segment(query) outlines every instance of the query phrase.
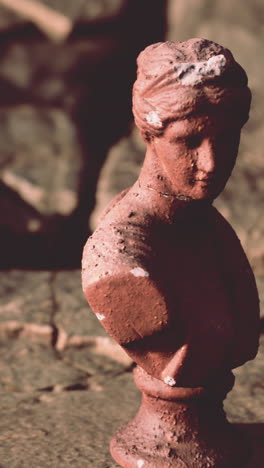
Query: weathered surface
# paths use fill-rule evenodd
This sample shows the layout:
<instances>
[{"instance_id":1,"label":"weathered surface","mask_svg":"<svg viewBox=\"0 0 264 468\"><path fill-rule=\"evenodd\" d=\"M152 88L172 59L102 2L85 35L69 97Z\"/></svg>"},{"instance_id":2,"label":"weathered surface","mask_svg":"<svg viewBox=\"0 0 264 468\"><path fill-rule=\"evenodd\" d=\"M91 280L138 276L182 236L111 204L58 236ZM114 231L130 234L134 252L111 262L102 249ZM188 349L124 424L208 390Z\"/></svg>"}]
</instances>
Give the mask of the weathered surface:
<instances>
[{"instance_id":1,"label":"weathered surface","mask_svg":"<svg viewBox=\"0 0 264 468\"><path fill-rule=\"evenodd\" d=\"M0 448L1 466L11 468L30 465L32 461L40 467L61 467L91 465L100 467L113 466L108 450L108 439L111 432L120 422L124 422L127 414L133 415L134 407L130 403L138 401L137 392L133 385L131 374L125 373L131 362L108 337L102 337L102 329L87 306L85 311L80 284L80 270L65 272L33 272L13 271L1 273L0 342L1 363L0 367L1 411ZM108 414L105 419L101 416L105 410ZM117 396L116 406L111 404Z\"/></svg>"},{"instance_id":2,"label":"weathered surface","mask_svg":"<svg viewBox=\"0 0 264 468\"><path fill-rule=\"evenodd\" d=\"M1 341L1 362L0 366L1 380L1 391L14 392L29 392L43 390L50 391L70 386L80 382L85 381L85 372L64 363L56 354L49 343L32 343L26 339L18 339L14 338L5 342Z\"/></svg>"},{"instance_id":3,"label":"weathered surface","mask_svg":"<svg viewBox=\"0 0 264 468\"><path fill-rule=\"evenodd\" d=\"M234 372L236 379L236 383L234 388L227 398L225 404L230 420L235 423L264 423L264 404L263 381L261 384L261 379L263 378L264 364L263 360L264 350L264 336L262 335L260 339L260 345L258 354L254 361L250 361L243 366L235 370ZM247 398L246 395L251 395L251 398Z\"/></svg>"},{"instance_id":4,"label":"weathered surface","mask_svg":"<svg viewBox=\"0 0 264 468\"><path fill-rule=\"evenodd\" d=\"M236 378L235 385L233 389L228 396L225 402L225 408L229 421L236 424L241 431L245 433L249 437L253 453L247 468L261 468L264 456L264 405L263 382L264 363L263 359L264 355L264 336L262 335L260 339L260 345L258 354L254 361L249 362L237 369L234 373Z\"/></svg>"},{"instance_id":5,"label":"weathered surface","mask_svg":"<svg viewBox=\"0 0 264 468\"><path fill-rule=\"evenodd\" d=\"M112 468L116 466L108 453L109 435L119 424L124 422L127 416L132 416L139 397L131 382L131 376L124 375L113 379L107 378L103 384L93 389L83 391L69 387L66 391L29 393L6 393L1 396L1 415L0 444L1 466L5 468L29 467L32 461L40 468L67 468L73 466L79 468L92 466L96 468Z\"/></svg>"},{"instance_id":6,"label":"weathered surface","mask_svg":"<svg viewBox=\"0 0 264 468\"><path fill-rule=\"evenodd\" d=\"M98 354L108 355L116 361L125 365L129 365L131 361L123 351L106 334L84 299L80 284L80 271L76 270L53 272L36 272L16 270L0 273L0 336L1 340L18 339L22 341L26 340L30 343L50 346L58 352L64 351L69 353L69 349L80 350L80 357L88 349Z\"/></svg>"},{"instance_id":7,"label":"weathered surface","mask_svg":"<svg viewBox=\"0 0 264 468\"><path fill-rule=\"evenodd\" d=\"M0 463L3 468L27 468L33 464L41 468L68 468L72 467L117 468L109 453L109 440L112 433L122 424L127 422L137 411L141 397L135 386L131 373L126 371L128 365L102 354L102 348L96 349L96 338L102 338L102 328L84 303L80 286L80 270L65 272L31 272L19 271L1 272L0 343L1 364L0 369L0 410L1 414L0 433ZM237 382L225 405L230 420L241 425L253 438L255 449L255 462L248 468L260 468L264 442L263 423L262 381L264 356L263 340L256 360L237 370ZM17 333L10 336L4 332L12 320L26 327L34 323L35 328L29 328L27 336ZM54 325L60 327L71 339L62 351L57 350L58 336L54 335Z\"/></svg>"},{"instance_id":8,"label":"weathered surface","mask_svg":"<svg viewBox=\"0 0 264 468\"><path fill-rule=\"evenodd\" d=\"M91 336L95 335L106 336L106 334L96 318L87 305L80 285L81 279L80 270L74 270L70 271L61 271L53 275L53 281L52 285L53 289L56 306L56 313L54 317L54 320L57 327L64 330L68 336L78 335L79 336Z\"/></svg>"},{"instance_id":9,"label":"weathered surface","mask_svg":"<svg viewBox=\"0 0 264 468\"><path fill-rule=\"evenodd\" d=\"M39 325L47 325L51 322L54 308L51 288L52 274L49 272L40 272L33 274L32 272L24 271L15 270L11 271L4 271L0 272L0 327L9 321L15 321L23 323L35 323Z\"/></svg>"}]
</instances>

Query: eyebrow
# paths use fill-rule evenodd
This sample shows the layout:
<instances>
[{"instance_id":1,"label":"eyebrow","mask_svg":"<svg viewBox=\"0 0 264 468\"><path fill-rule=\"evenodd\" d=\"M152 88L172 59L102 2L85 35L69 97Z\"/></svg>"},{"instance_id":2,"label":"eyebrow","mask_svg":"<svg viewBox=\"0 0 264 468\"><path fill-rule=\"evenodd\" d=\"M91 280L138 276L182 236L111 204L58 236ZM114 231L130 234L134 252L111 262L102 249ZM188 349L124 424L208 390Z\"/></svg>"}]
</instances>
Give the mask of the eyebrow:
<instances>
[{"instance_id":1,"label":"eyebrow","mask_svg":"<svg viewBox=\"0 0 264 468\"><path fill-rule=\"evenodd\" d=\"M200 125L203 127L199 129L199 123L197 126L187 129L183 127L182 129L179 125L179 128L177 128L177 127L173 129L168 127L168 130L167 135L169 138L172 137L175 139L183 139L187 137L199 135L202 135L204 130L206 127L206 125Z\"/></svg>"}]
</instances>

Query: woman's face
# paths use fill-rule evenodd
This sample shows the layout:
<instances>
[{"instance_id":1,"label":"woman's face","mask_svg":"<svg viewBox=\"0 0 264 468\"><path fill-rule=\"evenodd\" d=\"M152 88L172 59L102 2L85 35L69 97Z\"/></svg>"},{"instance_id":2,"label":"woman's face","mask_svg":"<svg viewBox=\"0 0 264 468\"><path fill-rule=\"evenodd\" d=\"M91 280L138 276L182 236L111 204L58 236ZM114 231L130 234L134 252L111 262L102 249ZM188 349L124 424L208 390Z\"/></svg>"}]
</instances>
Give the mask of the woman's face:
<instances>
[{"instance_id":1,"label":"woman's face","mask_svg":"<svg viewBox=\"0 0 264 468\"><path fill-rule=\"evenodd\" d=\"M223 189L230 175L235 163L240 139L241 123L237 121L232 113L216 107L206 115L200 115L172 122L167 126L162 136L153 139L148 144L158 158L162 171L168 182L173 193L178 196L196 200L213 199L217 197Z\"/></svg>"}]
</instances>

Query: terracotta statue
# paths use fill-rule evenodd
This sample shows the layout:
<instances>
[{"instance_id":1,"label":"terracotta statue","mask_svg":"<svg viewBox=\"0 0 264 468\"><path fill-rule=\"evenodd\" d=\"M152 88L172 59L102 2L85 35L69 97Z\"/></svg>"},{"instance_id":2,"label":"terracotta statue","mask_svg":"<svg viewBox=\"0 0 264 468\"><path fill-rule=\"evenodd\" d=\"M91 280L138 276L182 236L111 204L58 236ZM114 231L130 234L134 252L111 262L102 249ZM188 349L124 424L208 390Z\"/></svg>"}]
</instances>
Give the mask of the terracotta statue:
<instances>
[{"instance_id":1,"label":"terracotta statue","mask_svg":"<svg viewBox=\"0 0 264 468\"><path fill-rule=\"evenodd\" d=\"M138 73L133 92L133 109L136 123L146 143L146 157L138 179L134 185L117 196L106 210L98 227L85 246L83 260L83 286L86 297L95 313L108 333L119 343L138 365L135 371L136 384L143 394L142 405L135 419L117 433L111 441L111 454L121 466L128 468L184 468L233 468L243 466L247 460L249 451L245 441L226 420L221 403L234 384L232 369L253 358L257 353L259 332L259 302L253 274L236 234L227 222L211 204L223 189L235 164L242 127L248 119L251 96L245 71L234 59L230 51L215 43L202 39L192 39L185 42L165 42L149 46L138 56Z\"/></svg>"}]
</instances>

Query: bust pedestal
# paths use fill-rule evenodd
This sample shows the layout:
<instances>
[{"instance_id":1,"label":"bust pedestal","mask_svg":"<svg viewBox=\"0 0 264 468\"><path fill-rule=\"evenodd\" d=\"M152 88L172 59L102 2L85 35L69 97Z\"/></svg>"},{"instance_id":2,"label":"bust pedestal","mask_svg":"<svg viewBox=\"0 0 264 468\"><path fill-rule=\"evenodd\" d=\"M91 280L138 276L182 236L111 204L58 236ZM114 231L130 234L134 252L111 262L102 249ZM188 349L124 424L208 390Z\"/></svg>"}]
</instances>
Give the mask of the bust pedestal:
<instances>
[{"instance_id":1,"label":"bust pedestal","mask_svg":"<svg viewBox=\"0 0 264 468\"><path fill-rule=\"evenodd\" d=\"M244 436L235 429L227 420L223 408L223 399L233 386L234 377L231 372L213 382L207 387L186 388L170 387L161 381L150 376L142 368L137 367L134 372L135 383L142 393L142 401L139 411L132 421L118 430L111 441L110 448L113 457L123 468L242 468L249 459L250 450Z\"/></svg>"}]
</instances>

